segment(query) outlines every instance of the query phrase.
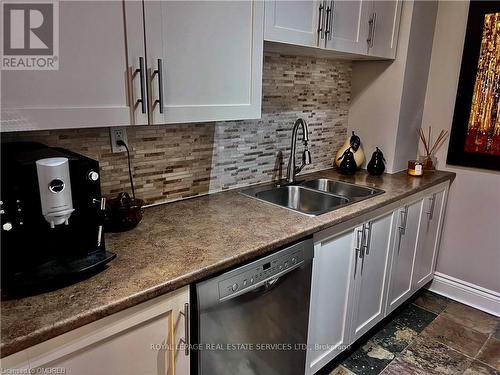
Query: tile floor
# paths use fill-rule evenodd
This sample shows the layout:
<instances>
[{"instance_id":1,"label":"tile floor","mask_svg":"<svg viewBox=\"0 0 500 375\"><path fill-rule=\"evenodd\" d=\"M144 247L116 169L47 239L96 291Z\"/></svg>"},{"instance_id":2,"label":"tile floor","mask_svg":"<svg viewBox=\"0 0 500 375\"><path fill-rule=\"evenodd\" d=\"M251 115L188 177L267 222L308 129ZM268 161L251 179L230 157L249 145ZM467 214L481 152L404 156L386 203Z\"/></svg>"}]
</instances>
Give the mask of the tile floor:
<instances>
[{"instance_id":1,"label":"tile floor","mask_svg":"<svg viewBox=\"0 0 500 375\"><path fill-rule=\"evenodd\" d=\"M428 291L423 291L395 312L393 317L376 327L364 337L339 359L329 365L330 369L335 368L328 375L373 375L377 374L397 375L460 374L468 375L489 374L500 374L500 318L496 317Z\"/></svg>"}]
</instances>

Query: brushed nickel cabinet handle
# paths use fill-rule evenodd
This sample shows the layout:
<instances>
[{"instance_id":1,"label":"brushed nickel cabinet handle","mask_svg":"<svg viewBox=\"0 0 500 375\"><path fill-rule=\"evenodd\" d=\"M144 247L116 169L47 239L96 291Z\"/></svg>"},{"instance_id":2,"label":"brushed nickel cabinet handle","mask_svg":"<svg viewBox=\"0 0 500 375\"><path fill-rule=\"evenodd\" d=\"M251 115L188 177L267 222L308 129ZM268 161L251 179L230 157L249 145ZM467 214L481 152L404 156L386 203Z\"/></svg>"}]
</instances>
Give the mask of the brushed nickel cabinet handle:
<instances>
[{"instance_id":1,"label":"brushed nickel cabinet handle","mask_svg":"<svg viewBox=\"0 0 500 375\"><path fill-rule=\"evenodd\" d=\"M365 225L365 229L366 231L364 249L365 247L365 255L369 255L370 250L371 236L372 226L372 222L370 221L366 224Z\"/></svg>"},{"instance_id":2,"label":"brushed nickel cabinet handle","mask_svg":"<svg viewBox=\"0 0 500 375\"><path fill-rule=\"evenodd\" d=\"M371 47L372 33L373 18L371 16L368 22L369 26L367 42L368 48L370 48Z\"/></svg>"},{"instance_id":3,"label":"brushed nickel cabinet handle","mask_svg":"<svg viewBox=\"0 0 500 375\"><path fill-rule=\"evenodd\" d=\"M164 109L163 88L163 66L162 59L157 59L157 69L153 71L153 77L156 75L158 79L158 99L155 100L154 105L158 105L159 107L159 113L163 114L164 113Z\"/></svg>"},{"instance_id":4,"label":"brushed nickel cabinet handle","mask_svg":"<svg viewBox=\"0 0 500 375\"><path fill-rule=\"evenodd\" d=\"M185 303L184 307L185 327L184 325L185 331L185 356L189 356L190 348L190 339L189 320L189 316L190 318L189 311L189 303Z\"/></svg>"},{"instance_id":5,"label":"brushed nickel cabinet handle","mask_svg":"<svg viewBox=\"0 0 500 375\"><path fill-rule=\"evenodd\" d=\"M358 261L358 257L362 259L361 250L362 252L363 236L363 229L358 229L357 232L356 236L357 236L356 240L355 255L354 279L356 279Z\"/></svg>"},{"instance_id":6,"label":"brushed nickel cabinet handle","mask_svg":"<svg viewBox=\"0 0 500 375\"><path fill-rule=\"evenodd\" d=\"M374 45L374 41L376 36L376 27L377 15L376 11L373 15L373 23L372 30L371 43L371 47L372 49Z\"/></svg>"},{"instance_id":7,"label":"brushed nickel cabinet handle","mask_svg":"<svg viewBox=\"0 0 500 375\"><path fill-rule=\"evenodd\" d=\"M139 57L139 68L136 69L134 73L139 74L140 82L140 87L141 97L137 99L136 103L141 105L141 112L145 114L147 111L146 95L145 74L145 66L144 59L143 57Z\"/></svg>"},{"instance_id":8,"label":"brushed nickel cabinet handle","mask_svg":"<svg viewBox=\"0 0 500 375\"><path fill-rule=\"evenodd\" d=\"M330 32L331 33L330 27L331 15L332 11L331 7L331 3L330 1L328 5L326 8L326 15L325 34L325 47L326 45L326 40L331 40Z\"/></svg>"},{"instance_id":9,"label":"brushed nickel cabinet handle","mask_svg":"<svg viewBox=\"0 0 500 375\"><path fill-rule=\"evenodd\" d=\"M429 198L430 204L430 208L428 213L427 211L428 216L428 220L430 221L434 218L433 217L435 206L436 195L435 193Z\"/></svg>"},{"instance_id":10,"label":"brushed nickel cabinet handle","mask_svg":"<svg viewBox=\"0 0 500 375\"><path fill-rule=\"evenodd\" d=\"M333 32L334 18L334 10L335 4L334 0L331 0L331 4L330 6L331 10L330 17L330 22L328 39L331 40Z\"/></svg>"},{"instance_id":11,"label":"brushed nickel cabinet handle","mask_svg":"<svg viewBox=\"0 0 500 375\"><path fill-rule=\"evenodd\" d=\"M323 19L324 11L324 1L321 1L319 6L318 25L317 31L318 37L317 45L319 45L320 39L324 39Z\"/></svg>"},{"instance_id":12,"label":"brushed nickel cabinet handle","mask_svg":"<svg viewBox=\"0 0 500 375\"><path fill-rule=\"evenodd\" d=\"M185 303L184 306L184 311L180 311L180 315L185 317L184 318L184 323L185 337L180 339L179 341L185 345L185 349L184 350L185 356L189 356L190 350L190 340L189 319L190 314L189 309L189 303Z\"/></svg>"},{"instance_id":13,"label":"brushed nickel cabinet handle","mask_svg":"<svg viewBox=\"0 0 500 375\"><path fill-rule=\"evenodd\" d=\"M405 206L404 208L400 210L400 224L399 228L402 234L404 235L406 231L407 224L408 206Z\"/></svg>"},{"instance_id":14,"label":"brushed nickel cabinet handle","mask_svg":"<svg viewBox=\"0 0 500 375\"><path fill-rule=\"evenodd\" d=\"M398 233L398 240L397 253L399 256L400 252L401 244L403 234L401 230L402 229L400 226Z\"/></svg>"}]
</instances>

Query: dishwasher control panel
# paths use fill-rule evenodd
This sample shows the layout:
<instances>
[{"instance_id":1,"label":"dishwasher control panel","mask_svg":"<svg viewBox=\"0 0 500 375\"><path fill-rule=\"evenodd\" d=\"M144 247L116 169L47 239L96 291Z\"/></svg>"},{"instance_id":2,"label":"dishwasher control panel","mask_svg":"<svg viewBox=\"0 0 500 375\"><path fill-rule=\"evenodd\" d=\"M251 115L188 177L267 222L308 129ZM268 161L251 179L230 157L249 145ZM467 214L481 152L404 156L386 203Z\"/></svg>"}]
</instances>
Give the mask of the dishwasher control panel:
<instances>
[{"instance_id":1,"label":"dishwasher control panel","mask_svg":"<svg viewBox=\"0 0 500 375\"><path fill-rule=\"evenodd\" d=\"M219 299L224 299L228 297L241 294L245 291L261 285L266 281L285 273L301 264L304 259L303 249L299 249L285 255L277 253L275 256L267 257L265 261L257 261L255 265L246 269L246 270L231 276L219 282Z\"/></svg>"}]
</instances>

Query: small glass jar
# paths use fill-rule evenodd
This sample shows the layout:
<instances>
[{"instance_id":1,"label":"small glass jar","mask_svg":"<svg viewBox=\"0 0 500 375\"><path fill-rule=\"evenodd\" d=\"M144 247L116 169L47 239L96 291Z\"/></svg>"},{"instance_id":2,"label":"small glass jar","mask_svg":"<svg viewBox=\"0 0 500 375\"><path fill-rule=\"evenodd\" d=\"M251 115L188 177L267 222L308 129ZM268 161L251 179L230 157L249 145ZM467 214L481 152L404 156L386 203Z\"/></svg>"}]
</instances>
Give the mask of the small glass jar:
<instances>
[{"instance_id":1,"label":"small glass jar","mask_svg":"<svg viewBox=\"0 0 500 375\"><path fill-rule=\"evenodd\" d=\"M427 155L423 156L418 157L418 161L422 163L423 165L424 170L435 170L436 168L437 160L435 156L431 155Z\"/></svg>"},{"instance_id":2,"label":"small glass jar","mask_svg":"<svg viewBox=\"0 0 500 375\"><path fill-rule=\"evenodd\" d=\"M408 166L407 173L412 176L422 176L423 174L423 170L424 168L423 163L416 160L411 160L409 161L408 162Z\"/></svg>"}]
</instances>

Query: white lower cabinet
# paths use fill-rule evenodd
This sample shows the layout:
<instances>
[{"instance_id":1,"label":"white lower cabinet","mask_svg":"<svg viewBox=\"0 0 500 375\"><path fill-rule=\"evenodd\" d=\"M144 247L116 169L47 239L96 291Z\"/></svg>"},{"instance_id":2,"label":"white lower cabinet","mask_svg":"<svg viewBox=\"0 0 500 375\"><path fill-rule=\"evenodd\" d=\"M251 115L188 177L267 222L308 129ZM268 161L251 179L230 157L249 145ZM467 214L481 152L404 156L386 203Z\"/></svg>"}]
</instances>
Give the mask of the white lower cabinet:
<instances>
[{"instance_id":1,"label":"white lower cabinet","mask_svg":"<svg viewBox=\"0 0 500 375\"><path fill-rule=\"evenodd\" d=\"M174 375L189 375L189 352L185 350L186 335L189 329L185 319L189 305L189 289L186 287L179 290L128 309L84 326L15 354L2 360L2 368L26 368L28 363L32 373L60 370L69 375L159 374Z\"/></svg>"},{"instance_id":2,"label":"white lower cabinet","mask_svg":"<svg viewBox=\"0 0 500 375\"><path fill-rule=\"evenodd\" d=\"M387 313L391 312L405 301L412 293L412 281L413 267L420 221L423 200L420 199L416 201L408 204L395 211L397 225L394 244L392 260L387 309Z\"/></svg>"},{"instance_id":3,"label":"white lower cabinet","mask_svg":"<svg viewBox=\"0 0 500 375\"><path fill-rule=\"evenodd\" d=\"M343 351L343 346L349 345L349 334L348 329L349 317L348 304L351 285L353 281L354 265L356 259L354 249L354 233L351 227L345 232L321 239L316 239L313 264L313 274L311 290L311 304L309 322L308 342L309 344L306 362L306 374L313 374Z\"/></svg>"},{"instance_id":4,"label":"white lower cabinet","mask_svg":"<svg viewBox=\"0 0 500 375\"><path fill-rule=\"evenodd\" d=\"M444 214L447 190L444 188L431 194L424 198L422 214L416 251L412 285L414 289L418 289L424 285L432 279L434 271L440 239L440 236Z\"/></svg>"},{"instance_id":5,"label":"white lower cabinet","mask_svg":"<svg viewBox=\"0 0 500 375\"><path fill-rule=\"evenodd\" d=\"M346 346L350 345L378 323L433 278L449 183L446 182L404 199L401 203L401 207L394 203L371 214L365 216L365 222L361 224L356 219L325 230L315 235L315 247L309 323L308 348L305 374L314 374L343 351Z\"/></svg>"},{"instance_id":6,"label":"white lower cabinet","mask_svg":"<svg viewBox=\"0 0 500 375\"><path fill-rule=\"evenodd\" d=\"M346 346L363 334L383 318L385 303L386 270L388 266L388 258L391 241L392 211L377 217L362 225L330 236L323 234L316 237L310 314L309 335L308 341L310 344L307 356L307 373L313 374L343 351Z\"/></svg>"},{"instance_id":7,"label":"white lower cabinet","mask_svg":"<svg viewBox=\"0 0 500 375\"><path fill-rule=\"evenodd\" d=\"M352 335L352 341L356 340L365 333L383 318L385 311L385 294L387 279L392 233L393 213L389 212L380 217L374 219L365 224L357 229L356 236L360 238L359 242L361 246L358 252L360 267L359 265L353 279L355 288L354 296L352 304L352 322L350 330Z\"/></svg>"},{"instance_id":8,"label":"white lower cabinet","mask_svg":"<svg viewBox=\"0 0 500 375\"><path fill-rule=\"evenodd\" d=\"M433 188L429 189L409 204L395 211L397 218L397 230L393 248L387 307L387 314L391 312L405 301L416 291L432 280L434 273L445 211L448 188L448 183L443 183Z\"/></svg>"}]
</instances>

